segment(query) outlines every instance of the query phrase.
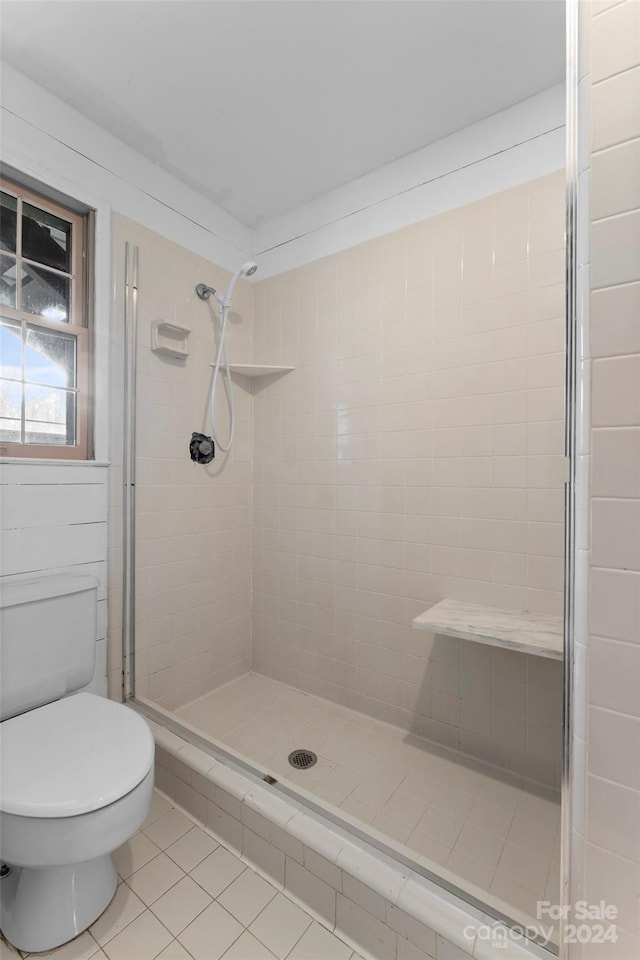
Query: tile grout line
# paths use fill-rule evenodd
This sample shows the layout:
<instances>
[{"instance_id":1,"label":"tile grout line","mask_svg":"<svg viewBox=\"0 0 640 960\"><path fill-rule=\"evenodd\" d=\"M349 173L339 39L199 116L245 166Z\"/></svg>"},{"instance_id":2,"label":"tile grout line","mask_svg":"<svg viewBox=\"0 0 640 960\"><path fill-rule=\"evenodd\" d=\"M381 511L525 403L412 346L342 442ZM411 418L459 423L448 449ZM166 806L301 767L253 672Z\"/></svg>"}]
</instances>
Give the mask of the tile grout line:
<instances>
[{"instance_id":1,"label":"tile grout line","mask_svg":"<svg viewBox=\"0 0 640 960\"><path fill-rule=\"evenodd\" d=\"M120 876L120 881L116 888L116 894L119 886L124 886L143 903L144 909L101 945L92 934L90 928L86 931L96 945L96 950L91 953L88 960L102 953L109 957L105 948L116 938L146 913L151 914L163 928L171 938L170 943L165 946L150 960L154 960L174 943L178 943L191 958L193 956L184 945L180 939L185 930L215 902L230 917L243 928L239 934L220 956L217 960L224 960L224 956L244 933L248 932L253 936L269 951L269 947L249 928L264 913L278 894L282 896L305 914L309 921L305 928L295 942L287 952L283 960L287 958L314 922L318 922L320 926L324 926L309 911L307 907L297 902L284 890L279 890L271 881L264 877L261 872L228 849L224 844L219 842L207 828L194 820L190 815L176 804L172 803L169 808L153 820L150 825L160 820L169 813L175 810L191 822L193 826L187 829L181 836L185 836L195 827L201 830L217 842L218 846L211 853L218 849L224 850L244 865L241 872L226 884L216 897L212 897L205 888L192 877L190 872L183 871L183 876L166 890L150 904L148 905L138 896L128 882L135 874L159 858L162 853L166 853L166 849L160 849L157 854L141 866L129 877L125 879ZM175 935L153 911L153 905L166 893L175 888L187 876L203 890L211 900L196 916L191 918L189 922L179 934ZM219 902L219 898L224 894L234 882L246 874L249 870L264 879L274 890L274 896L260 910L247 926L237 918ZM331 931L327 927L323 927L330 935L335 937L352 952L347 960L349 960L356 951L335 934L335 926ZM208 854L191 869L193 870L212 854ZM158 795L165 799L161 792L157 791ZM142 827L139 832L144 833ZM29 955L22 954L23 958ZM175 843L182 837L178 837Z\"/></svg>"}]
</instances>

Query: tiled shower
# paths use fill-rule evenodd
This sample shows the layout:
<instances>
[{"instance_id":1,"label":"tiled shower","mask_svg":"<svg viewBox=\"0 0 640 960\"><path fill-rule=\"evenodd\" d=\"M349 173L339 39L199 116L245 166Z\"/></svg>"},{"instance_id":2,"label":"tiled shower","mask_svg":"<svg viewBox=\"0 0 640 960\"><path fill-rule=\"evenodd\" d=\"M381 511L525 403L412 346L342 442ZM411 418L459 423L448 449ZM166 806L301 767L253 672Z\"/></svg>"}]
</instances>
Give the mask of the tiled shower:
<instances>
[{"instance_id":1,"label":"tiled shower","mask_svg":"<svg viewBox=\"0 0 640 960\"><path fill-rule=\"evenodd\" d=\"M254 308L255 359L296 364L296 371L254 395L253 580L253 669L552 786L559 784L561 664L413 631L410 621L437 600L448 598L542 614L561 615L563 582L564 178L560 173L513 189L255 285Z\"/></svg>"},{"instance_id":2,"label":"tiled shower","mask_svg":"<svg viewBox=\"0 0 640 960\"><path fill-rule=\"evenodd\" d=\"M121 286L124 241L139 247L137 380L135 693L234 756L297 788L401 855L439 873L464 891L519 916L534 916L536 898L558 896L562 662L413 629L411 620L443 598L560 618L563 592L564 270L564 173L559 171L276 276L239 283L230 315L229 361L294 368L257 377L233 375L237 418L234 448L203 467L189 461L188 444L192 431L208 432L207 401L217 324L216 308L194 294L199 281L224 289L228 272L123 217L114 217L114 252ZM121 555L117 531L112 539L110 641L111 682L120 685ZM190 329L187 360L164 359L149 351L151 323L161 319ZM314 750L319 760L309 771L291 769L286 757L295 746ZM123 313L112 346L112 368L123 371ZM113 528L120 526L122 488L112 483ZM113 449L122 449L121 411L113 411Z\"/></svg>"}]
</instances>

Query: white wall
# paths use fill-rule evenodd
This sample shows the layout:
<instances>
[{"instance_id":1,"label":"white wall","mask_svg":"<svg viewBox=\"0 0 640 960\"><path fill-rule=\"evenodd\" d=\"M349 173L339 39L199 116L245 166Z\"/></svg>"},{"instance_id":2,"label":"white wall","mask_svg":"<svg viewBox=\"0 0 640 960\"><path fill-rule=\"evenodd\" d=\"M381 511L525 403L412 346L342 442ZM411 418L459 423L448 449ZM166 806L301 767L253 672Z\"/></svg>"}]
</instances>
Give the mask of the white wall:
<instances>
[{"instance_id":1,"label":"white wall","mask_svg":"<svg viewBox=\"0 0 640 960\"><path fill-rule=\"evenodd\" d=\"M565 85L558 85L385 166L285 215L259 226L254 233L253 254L259 262L259 279L288 270L481 198L554 172L565 166Z\"/></svg>"},{"instance_id":2,"label":"white wall","mask_svg":"<svg viewBox=\"0 0 640 960\"><path fill-rule=\"evenodd\" d=\"M53 463L49 465L5 461L0 469L1 537L0 572L1 576L36 573L59 573L69 571L95 576L100 584L98 589L97 658L100 668L96 676L97 690L105 693L107 556L107 467Z\"/></svg>"}]
</instances>

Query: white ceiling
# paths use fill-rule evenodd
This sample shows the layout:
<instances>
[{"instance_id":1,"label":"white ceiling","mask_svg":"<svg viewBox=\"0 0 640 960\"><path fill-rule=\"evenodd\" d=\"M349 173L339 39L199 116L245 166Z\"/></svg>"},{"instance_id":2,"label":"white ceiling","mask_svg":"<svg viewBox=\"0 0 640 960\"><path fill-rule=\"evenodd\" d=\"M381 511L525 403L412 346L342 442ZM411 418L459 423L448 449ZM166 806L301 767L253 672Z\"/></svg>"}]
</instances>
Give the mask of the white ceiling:
<instances>
[{"instance_id":1,"label":"white ceiling","mask_svg":"<svg viewBox=\"0 0 640 960\"><path fill-rule=\"evenodd\" d=\"M564 79L564 0L324 0L288 2L281 0L100 0L23 0L2 3L2 55L9 63L249 226L271 219L467 125L499 111Z\"/></svg>"}]
</instances>

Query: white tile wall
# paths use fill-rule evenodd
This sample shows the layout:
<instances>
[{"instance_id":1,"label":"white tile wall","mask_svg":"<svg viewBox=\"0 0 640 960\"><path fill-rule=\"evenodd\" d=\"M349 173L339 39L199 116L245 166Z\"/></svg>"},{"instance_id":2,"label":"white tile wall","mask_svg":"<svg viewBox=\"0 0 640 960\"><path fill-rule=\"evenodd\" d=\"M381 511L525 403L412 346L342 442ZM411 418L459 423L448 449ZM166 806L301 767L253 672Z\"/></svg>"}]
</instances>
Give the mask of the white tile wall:
<instances>
[{"instance_id":1,"label":"white tile wall","mask_svg":"<svg viewBox=\"0 0 640 960\"><path fill-rule=\"evenodd\" d=\"M577 767L573 791L585 795L586 820L578 828L572 898L583 896L594 902L603 899L619 908L617 944L611 948L616 960L633 960L640 955L640 920L637 907L640 893L640 775L638 741L640 726L640 555L640 298L640 195L637 188L640 181L640 4L630 0L613 5L581 4L582 32L586 39L587 66L586 81L591 84L591 301L592 413L586 424L591 430L591 541L590 545L588 671L576 677L576 702L588 713L586 767ZM577 948L572 956L583 958L603 957L602 948L592 944ZM588 77L588 53L592 73Z\"/></svg>"},{"instance_id":2,"label":"white tile wall","mask_svg":"<svg viewBox=\"0 0 640 960\"><path fill-rule=\"evenodd\" d=\"M118 694L121 658L122 553L121 548L122 477L123 288L124 242L139 245L138 347L137 352L136 571L136 691L171 709L248 670L250 653L250 442L251 393L240 383L235 387L236 439L230 455L219 452L210 467L195 465L189 458L189 442L194 431L210 434L207 401L218 321L214 307L197 299L194 289L198 281L225 289L230 273L122 216L114 216L113 234L116 283L113 351L110 579L110 662L114 693ZM243 280L236 289L228 330L228 350L231 361L251 359L252 288ZM167 359L151 352L150 323L163 318L191 329L187 361ZM225 397L219 393L220 426L223 432L228 428Z\"/></svg>"},{"instance_id":3,"label":"white tile wall","mask_svg":"<svg viewBox=\"0 0 640 960\"><path fill-rule=\"evenodd\" d=\"M444 596L553 615L561 613L563 531L564 182L560 172L255 284L255 360L295 365L295 372L258 387L254 396L254 589L253 668L547 783L559 782L561 665L411 631L411 618Z\"/></svg>"}]
</instances>

